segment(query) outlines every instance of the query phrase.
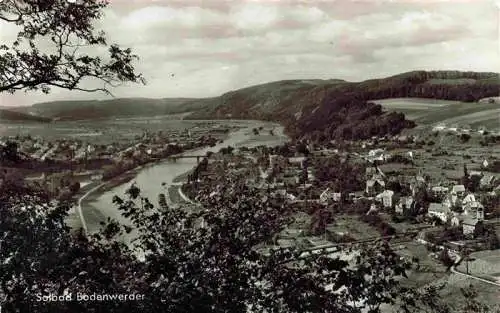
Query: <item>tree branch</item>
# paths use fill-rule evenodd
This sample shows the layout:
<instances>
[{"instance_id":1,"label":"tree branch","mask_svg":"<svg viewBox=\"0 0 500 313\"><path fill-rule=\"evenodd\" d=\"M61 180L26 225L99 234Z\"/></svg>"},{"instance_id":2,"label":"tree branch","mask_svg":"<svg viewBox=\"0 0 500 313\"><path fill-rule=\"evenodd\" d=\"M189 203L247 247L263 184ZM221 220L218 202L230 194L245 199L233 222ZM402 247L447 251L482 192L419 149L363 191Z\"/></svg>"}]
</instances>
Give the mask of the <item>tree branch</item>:
<instances>
[{"instance_id":1,"label":"tree branch","mask_svg":"<svg viewBox=\"0 0 500 313\"><path fill-rule=\"evenodd\" d=\"M71 4L64 0L52 0L48 3L36 1L27 1L5 0L0 5L0 11L4 12L0 19L18 25L21 29L11 48L2 44L2 50L7 51L0 56L0 92L20 90L36 90L40 88L45 92L50 92L50 87L54 87L91 92L102 91L108 94L112 95L108 88L114 88L119 86L124 82L133 82L146 83L141 75L135 73L133 63L138 58L128 49L122 49L115 45L109 46L109 62L102 62L100 57L87 55L77 56L80 47L99 46L107 46L104 33L94 31L94 21L102 16L102 10L108 3L102 0L88 0L80 4ZM36 45L36 37L49 38L53 44L55 52L51 54L42 54ZM104 86L100 88L87 88L79 86L83 78L95 78L104 82ZM23 50L20 45L27 42L29 50ZM73 38L78 43L71 43Z\"/></svg>"},{"instance_id":2,"label":"tree branch","mask_svg":"<svg viewBox=\"0 0 500 313\"><path fill-rule=\"evenodd\" d=\"M16 22L21 21L22 17L22 15L20 15L16 18L12 19L13 18L8 18L4 16L0 15L0 20L2 20L8 22Z\"/></svg>"}]
</instances>

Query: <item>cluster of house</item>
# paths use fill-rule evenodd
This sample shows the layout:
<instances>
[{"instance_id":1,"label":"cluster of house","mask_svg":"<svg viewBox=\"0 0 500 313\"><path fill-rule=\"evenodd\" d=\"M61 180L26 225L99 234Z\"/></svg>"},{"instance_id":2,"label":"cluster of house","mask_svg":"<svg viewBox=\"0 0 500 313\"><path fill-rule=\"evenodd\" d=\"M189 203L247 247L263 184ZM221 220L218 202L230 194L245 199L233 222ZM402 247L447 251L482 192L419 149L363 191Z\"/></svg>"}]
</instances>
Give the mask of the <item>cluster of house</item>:
<instances>
[{"instance_id":1,"label":"cluster of house","mask_svg":"<svg viewBox=\"0 0 500 313\"><path fill-rule=\"evenodd\" d=\"M458 226L462 225L464 234L469 234L473 233L476 226L479 222L484 220L484 206L478 201L476 199L475 195L471 193L466 193L465 185L455 185L450 189L443 187L435 187L431 190L443 198L443 202L436 202L430 203L428 210L428 216L437 218L444 223L448 223L454 226Z\"/></svg>"},{"instance_id":2,"label":"cluster of house","mask_svg":"<svg viewBox=\"0 0 500 313\"><path fill-rule=\"evenodd\" d=\"M369 212L377 211L381 208L390 209L394 209L395 213L402 215L408 210L419 213L424 213L421 209L416 207L416 195L419 190L425 189L432 195L433 199L439 199L440 201L430 203L428 208L426 214L430 218L434 217L445 223L455 226L462 226L464 235L473 233L477 223L485 219L484 206L476 199L476 195L466 191L465 185L454 185L449 187L443 186L429 186L429 184L421 173L414 176L410 176L400 177L400 181L402 181L409 186L410 194L406 195L397 194L396 192L387 188L388 177L376 166L366 168L366 181L364 193L362 196L352 193L348 195L349 199L363 198L373 200L373 203ZM330 201L339 201L343 198L341 193L328 188L321 193L319 200L320 203L327 203ZM495 176L472 171L469 175L476 175L481 174L480 187L493 186L495 182ZM500 189L499 185L496 189Z\"/></svg>"},{"instance_id":3,"label":"cluster of house","mask_svg":"<svg viewBox=\"0 0 500 313\"><path fill-rule=\"evenodd\" d=\"M192 130L188 129L184 131L178 131L170 133L166 136L157 134L155 135L144 134L138 143L129 146L113 155L113 160L118 161L131 157L133 158L164 157L174 151L181 151L207 145L212 145L216 143L218 139L209 135L205 136L206 131L202 129L197 128Z\"/></svg>"},{"instance_id":4,"label":"cluster of house","mask_svg":"<svg viewBox=\"0 0 500 313\"><path fill-rule=\"evenodd\" d=\"M113 145L102 146L98 145L88 144L80 140L70 139L61 139L53 141L44 140L44 138L27 136L25 137L10 137L4 141L8 140L18 142L18 151L22 154L32 159L44 161L48 159L59 160L71 160L96 157L100 154L106 153L111 154L118 148Z\"/></svg>"},{"instance_id":5,"label":"cluster of house","mask_svg":"<svg viewBox=\"0 0 500 313\"><path fill-rule=\"evenodd\" d=\"M482 135L489 132L487 128L483 126L481 126L477 128L473 128L469 125L459 125L455 124L451 125L447 125L442 123L438 123L433 127L433 131L436 132L449 132L466 134L476 132ZM500 133L500 132L496 131L496 132L492 131L491 133L494 135L499 135Z\"/></svg>"},{"instance_id":6,"label":"cluster of house","mask_svg":"<svg viewBox=\"0 0 500 313\"><path fill-rule=\"evenodd\" d=\"M146 132L131 142L123 143L112 143L105 145L98 145L91 142L87 142L77 139L61 139L49 141L39 137L12 137L0 139L0 143L10 140L16 141L19 145L19 152L33 159L44 161L48 159L59 160L108 159L119 159L129 156L151 155L157 153L161 153L169 145L178 146L182 148L186 146L197 146L207 141L211 137L205 138L201 135L208 131L198 127L197 129L182 131L181 130L169 132L167 137L162 132L154 133Z\"/></svg>"},{"instance_id":7,"label":"cluster of house","mask_svg":"<svg viewBox=\"0 0 500 313\"><path fill-rule=\"evenodd\" d=\"M404 214L406 210L414 210L416 203L415 198L416 192L422 188L427 189L431 194L433 198L441 201L430 203L427 212L427 216L436 218L444 223L448 223L454 226L462 226L464 234L469 234L473 232L478 222L484 220L484 206L478 201L473 193L467 193L466 189L464 185L454 185L450 187L440 186L435 186L429 187L423 175L419 174L406 180L409 184L412 195L401 196L397 196L393 190L386 189L386 176L376 167L369 167L366 171L367 176L365 194L375 200L372 210L379 206L386 208L393 208L397 214ZM482 175L481 182L481 186L491 186L496 178L492 175ZM473 175L478 173L470 173Z\"/></svg>"},{"instance_id":8,"label":"cluster of house","mask_svg":"<svg viewBox=\"0 0 500 313\"><path fill-rule=\"evenodd\" d=\"M418 214L436 218L444 222L456 226L461 226L465 235L473 233L479 221L485 219L485 207L476 199L477 195L467 193L465 186L461 185L447 186L432 186L424 175L420 172L416 175L389 177L378 166L371 166L367 168L365 173L366 183L364 190L357 192L346 194L325 186L324 191L314 190L315 197L308 194L307 201L300 197L300 191L304 189L313 190L314 182L314 168L308 164L308 158L301 156L286 157L281 155L269 155L264 160L265 153L255 154L235 149L234 153L226 155L216 153L208 159L208 169L201 174L202 180L211 182L212 186L209 197L215 197L221 193L220 173L224 173L226 177L234 177L234 182L241 178L245 181L246 185L269 191L271 195L279 194L285 197L290 204L300 204L305 201L315 202L326 206L332 202L339 202L345 199L356 200L362 198L372 200L372 207L370 211L378 211L382 208L393 210L398 214L404 215L407 210L415 210ZM417 208L417 202L418 194L423 188L435 198L441 200L429 204L427 211ZM401 182L409 188L409 192L398 192L390 188L392 179ZM294 234L288 237L280 235L277 245L286 246L298 236ZM337 150L324 150L311 150L311 155L329 155L333 154L344 155ZM481 185L494 184L494 178L487 174L482 176ZM377 150L364 156L377 158L386 155L384 150ZM475 175L474 171L470 171L470 175ZM301 230L292 229L297 232Z\"/></svg>"}]
</instances>

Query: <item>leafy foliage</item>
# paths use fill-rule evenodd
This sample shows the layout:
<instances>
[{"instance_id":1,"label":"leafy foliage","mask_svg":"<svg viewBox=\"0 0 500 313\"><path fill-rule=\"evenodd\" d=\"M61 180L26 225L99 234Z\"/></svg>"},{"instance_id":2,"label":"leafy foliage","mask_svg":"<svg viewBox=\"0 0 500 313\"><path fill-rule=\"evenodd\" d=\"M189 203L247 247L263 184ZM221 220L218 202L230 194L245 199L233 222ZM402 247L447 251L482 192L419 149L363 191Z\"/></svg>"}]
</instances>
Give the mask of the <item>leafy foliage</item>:
<instances>
[{"instance_id":1,"label":"leafy foliage","mask_svg":"<svg viewBox=\"0 0 500 313\"><path fill-rule=\"evenodd\" d=\"M8 260L1 264L1 293L7 297L3 308L10 312L25 312L29 310L40 312L98 311L117 312L141 311L146 312L243 312L250 306L254 312L322 312L326 310L338 312L360 312L364 305L376 308L396 297L394 280L396 276L403 275L407 265L386 245L360 249L354 267L339 259L316 256L306 258L300 267L292 267L290 262L299 252L292 249L274 251L268 256L256 252L254 247L268 239L290 221L288 208L282 199L265 197L243 185L237 185L216 196L205 194L201 199L204 209L195 211L171 208L167 211L157 211L147 199L142 197L139 188L133 186L125 198L115 197L114 202L132 224L123 226L109 219L101 231L87 238L81 233L73 237L64 222L67 207L39 205L47 200L33 190L21 190L34 195L30 197L17 195L18 202L11 196L2 201L0 227L4 232L1 249L2 260ZM48 304L35 301L38 294L63 294L65 290L74 293L136 293L148 295L146 301L118 302L52 302ZM117 239L133 230L136 235L130 248ZM359 302L355 307L346 304L350 301Z\"/></svg>"},{"instance_id":2,"label":"leafy foliage","mask_svg":"<svg viewBox=\"0 0 500 313\"><path fill-rule=\"evenodd\" d=\"M103 10L107 5L107 1L97 0L82 1L52 0L45 1L25 0L11 0L0 2L0 20L14 25L19 29L16 40L11 43L5 43L0 46L0 92L8 92L12 93L18 90L40 90L47 94L53 86L71 90L94 91L102 91L109 93L108 88L123 82L144 82L142 76L135 73L133 62L137 58L129 48L123 49L114 44L108 45L104 32L95 30L94 22L102 17ZM90 55L86 52L91 47L108 47L107 59ZM103 82L103 87L97 88L87 88L82 86L86 79ZM40 45L41 40L50 44L46 49L42 49Z\"/></svg>"},{"instance_id":3,"label":"leafy foliage","mask_svg":"<svg viewBox=\"0 0 500 313\"><path fill-rule=\"evenodd\" d=\"M315 174L316 179L320 181L328 184L331 188L337 192L353 192L364 189L364 181L365 165L351 162L347 160L342 160L339 156L335 155L327 158L312 158L312 167L316 169Z\"/></svg>"},{"instance_id":4,"label":"leafy foliage","mask_svg":"<svg viewBox=\"0 0 500 313\"><path fill-rule=\"evenodd\" d=\"M22 160L18 151L19 147L18 143L14 141L7 141L4 145L0 144L0 164L7 165L11 165L19 163Z\"/></svg>"}]
</instances>

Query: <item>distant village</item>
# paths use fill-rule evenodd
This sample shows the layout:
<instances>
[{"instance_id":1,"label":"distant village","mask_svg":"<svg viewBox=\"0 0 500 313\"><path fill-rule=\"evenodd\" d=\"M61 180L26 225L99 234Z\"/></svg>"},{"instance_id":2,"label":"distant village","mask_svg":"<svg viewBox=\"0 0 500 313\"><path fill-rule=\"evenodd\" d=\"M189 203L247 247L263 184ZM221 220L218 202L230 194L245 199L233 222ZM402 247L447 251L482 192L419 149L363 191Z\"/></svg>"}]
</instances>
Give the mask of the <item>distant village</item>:
<instances>
[{"instance_id":1,"label":"distant village","mask_svg":"<svg viewBox=\"0 0 500 313\"><path fill-rule=\"evenodd\" d=\"M335 148L335 143L323 146L308 144L287 145L273 149L262 146L255 148L228 149L207 157L205 169L182 187L191 199L196 199L199 189L213 190L210 195L214 197L223 196L225 188L221 183L221 173L235 183L241 182L250 188L255 188L261 191L263 197L280 197L295 210L294 222L269 242L258 248L265 253L271 249L296 246L306 249L326 247L340 243L364 241L390 237L419 244L428 249L435 257L437 262L456 259L465 251L495 250L500 248L497 230L500 225L500 173L490 171L493 163L499 165L497 158L484 155L477 163L478 169L469 169L465 166L460 166L461 176L456 179L446 179L417 165L421 154L417 149L395 149L391 151L375 147L383 142L388 144L405 142L412 146L414 138L396 136L382 139L370 140L353 144L345 149ZM383 169L395 166L399 171L387 171ZM420 257L418 253L406 252L412 257ZM405 250L406 246L398 243L395 247ZM402 169L397 166L403 164Z\"/></svg>"},{"instance_id":2,"label":"distant village","mask_svg":"<svg viewBox=\"0 0 500 313\"><path fill-rule=\"evenodd\" d=\"M55 196L64 199L69 199L82 188L102 181L111 179L138 166L159 160L174 154L199 147L212 146L223 140L229 129L220 125L207 125L205 126L197 126L189 129L152 132L145 130L142 135L136 137L131 141L113 142L106 144L95 144L90 141L81 139L66 139L50 140L37 136L13 136L0 138L0 147L6 154L1 165L9 175L0 176L0 184L6 179L14 180L22 176L28 181L40 183ZM15 160L7 161L9 153L18 158ZM9 167L17 170L9 171Z\"/></svg>"}]
</instances>

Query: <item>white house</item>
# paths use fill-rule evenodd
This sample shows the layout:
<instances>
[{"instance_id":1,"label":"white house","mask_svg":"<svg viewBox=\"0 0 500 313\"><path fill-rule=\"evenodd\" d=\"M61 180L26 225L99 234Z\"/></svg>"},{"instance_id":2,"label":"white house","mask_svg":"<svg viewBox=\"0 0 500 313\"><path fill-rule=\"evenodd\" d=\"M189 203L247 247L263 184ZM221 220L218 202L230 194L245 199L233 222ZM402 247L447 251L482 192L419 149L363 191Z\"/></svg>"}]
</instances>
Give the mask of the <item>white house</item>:
<instances>
[{"instance_id":1,"label":"white house","mask_svg":"<svg viewBox=\"0 0 500 313\"><path fill-rule=\"evenodd\" d=\"M431 188L431 192L432 192L434 196L442 196L449 192L449 188L441 186L435 186Z\"/></svg>"},{"instance_id":2,"label":"white house","mask_svg":"<svg viewBox=\"0 0 500 313\"><path fill-rule=\"evenodd\" d=\"M390 190L386 190L376 196L376 200L380 202L382 202L383 206L387 208L392 208L392 207L394 203L394 191Z\"/></svg>"},{"instance_id":3,"label":"white house","mask_svg":"<svg viewBox=\"0 0 500 313\"><path fill-rule=\"evenodd\" d=\"M478 219L468 217L464 219L462 223L463 231L464 235L472 234L474 231L479 221Z\"/></svg>"},{"instance_id":4,"label":"white house","mask_svg":"<svg viewBox=\"0 0 500 313\"><path fill-rule=\"evenodd\" d=\"M325 203L329 201L330 200L336 201L340 201L341 197L341 193L339 192L334 192L328 188L320 195L320 201L323 203Z\"/></svg>"},{"instance_id":5,"label":"white house","mask_svg":"<svg viewBox=\"0 0 500 313\"><path fill-rule=\"evenodd\" d=\"M489 164L487 160L486 159L482 162L482 166L485 168L487 168Z\"/></svg>"},{"instance_id":6,"label":"white house","mask_svg":"<svg viewBox=\"0 0 500 313\"><path fill-rule=\"evenodd\" d=\"M95 174L91 176L91 180L94 181L98 180L102 180L103 176L102 174Z\"/></svg>"},{"instance_id":7,"label":"white house","mask_svg":"<svg viewBox=\"0 0 500 313\"><path fill-rule=\"evenodd\" d=\"M453 194L450 194L444 199L443 204L449 208L451 208L459 205L459 200L458 196Z\"/></svg>"},{"instance_id":8,"label":"white house","mask_svg":"<svg viewBox=\"0 0 500 313\"><path fill-rule=\"evenodd\" d=\"M452 217L450 221L451 226L458 227L460 224L462 222L460 217L456 215Z\"/></svg>"},{"instance_id":9,"label":"white house","mask_svg":"<svg viewBox=\"0 0 500 313\"><path fill-rule=\"evenodd\" d=\"M383 149L373 149L375 150L370 150L366 159L371 162L376 161L384 161L388 160L391 156L388 152L387 154Z\"/></svg>"},{"instance_id":10,"label":"white house","mask_svg":"<svg viewBox=\"0 0 500 313\"><path fill-rule=\"evenodd\" d=\"M463 197L465 194L466 190L464 185L454 185L452 188L451 193L454 195L458 195L456 196Z\"/></svg>"},{"instance_id":11,"label":"white house","mask_svg":"<svg viewBox=\"0 0 500 313\"><path fill-rule=\"evenodd\" d=\"M374 203L372 203L370 207L370 208L366 214L367 215L378 213L378 208L376 204Z\"/></svg>"},{"instance_id":12,"label":"white house","mask_svg":"<svg viewBox=\"0 0 500 313\"><path fill-rule=\"evenodd\" d=\"M484 206L480 203L477 201L473 201L475 202L470 202L466 203L463 207L464 211L463 214L469 217L475 218L479 220L484 220Z\"/></svg>"},{"instance_id":13,"label":"white house","mask_svg":"<svg viewBox=\"0 0 500 313\"><path fill-rule=\"evenodd\" d=\"M487 174L482 177L480 181L480 186L483 188L491 186L494 182L495 180L495 176L491 175L492 174Z\"/></svg>"},{"instance_id":14,"label":"white house","mask_svg":"<svg viewBox=\"0 0 500 313\"><path fill-rule=\"evenodd\" d=\"M297 165L301 167L303 167L305 160L306 162L306 157L290 157L289 159L288 157L288 162L293 165Z\"/></svg>"},{"instance_id":15,"label":"white house","mask_svg":"<svg viewBox=\"0 0 500 313\"><path fill-rule=\"evenodd\" d=\"M292 194L287 192L286 194L286 198L291 201L295 201L297 198L296 196Z\"/></svg>"},{"instance_id":16,"label":"white house","mask_svg":"<svg viewBox=\"0 0 500 313\"><path fill-rule=\"evenodd\" d=\"M401 197L395 209L396 213L403 214L405 209L412 209L415 203L414 198L411 196L407 196L405 197Z\"/></svg>"},{"instance_id":17,"label":"white house","mask_svg":"<svg viewBox=\"0 0 500 313\"><path fill-rule=\"evenodd\" d=\"M483 173L481 171L471 170L469 173L469 177L476 176L482 177Z\"/></svg>"},{"instance_id":18,"label":"white house","mask_svg":"<svg viewBox=\"0 0 500 313\"><path fill-rule=\"evenodd\" d=\"M374 149L369 151L368 156L371 157L376 157L382 155L384 152L384 150L379 148L380 149Z\"/></svg>"},{"instance_id":19,"label":"white house","mask_svg":"<svg viewBox=\"0 0 500 313\"><path fill-rule=\"evenodd\" d=\"M446 127L447 126L443 124L440 124L436 125L433 129L433 131L443 131Z\"/></svg>"},{"instance_id":20,"label":"white house","mask_svg":"<svg viewBox=\"0 0 500 313\"><path fill-rule=\"evenodd\" d=\"M476 198L475 198L474 194L470 193L465 196L465 197L462 201L462 205L466 205L468 203L476 202Z\"/></svg>"},{"instance_id":21,"label":"white house","mask_svg":"<svg viewBox=\"0 0 500 313\"><path fill-rule=\"evenodd\" d=\"M434 217L432 216L439 218L441 221L446 222L451 212L450 208L447 206L441 203L430 203L427 215L430 217Z\"/></svg>"}]
</instances>

